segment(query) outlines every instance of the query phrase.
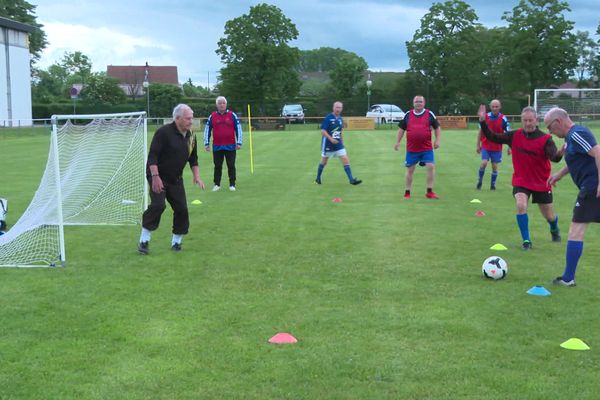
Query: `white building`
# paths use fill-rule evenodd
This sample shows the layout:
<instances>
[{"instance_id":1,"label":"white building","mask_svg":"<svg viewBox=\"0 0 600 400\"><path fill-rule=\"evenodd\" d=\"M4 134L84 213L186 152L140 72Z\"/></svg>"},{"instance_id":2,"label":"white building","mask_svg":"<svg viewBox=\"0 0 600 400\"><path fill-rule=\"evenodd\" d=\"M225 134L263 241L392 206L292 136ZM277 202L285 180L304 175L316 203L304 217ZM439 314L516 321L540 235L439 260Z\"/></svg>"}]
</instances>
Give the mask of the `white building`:
<instances>
[{"instance_id":1,"label":"white building","mask_svg":"<svg viewBox=\"0 0 600 400\"><path fill-rule=\"evenodd\" d=\"M29 35L34 31L34 27L8 19L0 17L0 127L13 126L32 126L32 118L31 81L30 70Z\"/></svg>"}]
</instances>

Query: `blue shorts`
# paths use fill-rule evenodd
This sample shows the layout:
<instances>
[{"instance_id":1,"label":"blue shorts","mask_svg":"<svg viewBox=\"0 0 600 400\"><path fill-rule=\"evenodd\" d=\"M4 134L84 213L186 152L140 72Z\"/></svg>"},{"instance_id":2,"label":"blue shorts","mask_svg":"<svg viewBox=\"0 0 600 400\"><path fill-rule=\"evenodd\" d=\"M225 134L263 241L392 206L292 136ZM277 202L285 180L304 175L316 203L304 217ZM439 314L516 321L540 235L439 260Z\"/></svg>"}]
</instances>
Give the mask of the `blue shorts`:
<instances>
[{"instance_id":1,"label":"blue shorts","mask_svg":"<svg viewBox=\"0 0 600 400\"><path fill-rule=\"evenodd\" d=\"M502 161L502 151L490 151L483 149L481 149L481 159L484 160L488 160L488 162L491 158L492 163L501 163Z\"/></svg>"},{"instance_id":2,"label":"blue shorts","mask_svg":"<svg viewBox=\"0 0 600 400\"><path fill-rule=\"evenodd\" d=\"M428 163L435 164L434 157L434 153L433 149L428 151L420 152L406 152L406 157L405 166L410 167L418 163L422 166Z\"/></svg>"}]
</instances>

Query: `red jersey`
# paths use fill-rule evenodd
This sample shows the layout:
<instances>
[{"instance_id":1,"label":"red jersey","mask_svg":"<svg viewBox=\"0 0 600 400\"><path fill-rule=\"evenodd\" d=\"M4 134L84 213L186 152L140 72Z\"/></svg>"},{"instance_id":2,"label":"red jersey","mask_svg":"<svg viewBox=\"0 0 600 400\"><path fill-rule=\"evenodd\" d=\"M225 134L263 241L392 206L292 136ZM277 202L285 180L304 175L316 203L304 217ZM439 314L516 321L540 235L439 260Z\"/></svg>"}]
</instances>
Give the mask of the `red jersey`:
<instances>
[{"instance_id":1,"label":"red jersey","mask_svg":"<svg viewBox=\"0 0 600 400\"><path fill-rule=\"evenodd\" d=\"M210 117L213 134L213 145L231 145L236 144L236 123L234 120L233 113L228 110L223 115L215 111L212 113Z\"/></svg>"},{"instance_id":2,"label":"red jersey","mask_svg":"<svg viewBox=\"0 0 600 400\"><path fill-rule=\"evenodd\" d=\"M512 158L514 171L512 181L512 185L522 187L534 191L551 191L551 187L546 183L551 173L551 164L545 153L545 145L552 135L546 134L535 139L527 139L522 128L516 131L513 135L512 142Z\"/></svg>"},{"instance_id":3,"label":"red jersey","mask_svg":"<svg viewBox=\"0 0 600 400\"><path fill-rule=\"evenodd\" d=\"M410 109L406 132L407 138L407 151L412 152L421 152L428 151L433 149L431 138L432 132L430 122L430 113L428 109L425 109L423 113L419 115L415 114L414 111Z\"/></svg>"},{"instance_id":4,"label":"red jersey","mask_svg":"<svg viewBox=\"0 0 600 400\"><path fill-rule=\"evenodd\" d=\"M486 116L486 122L491 131L495 133L504 133L503 118L503 114L499 113L496 119L492 120L488 113ZM482 149L489 151L502 151L502 144L495 143L488 140L480 130L481 144Z\"/></svg>"}]
</instances>

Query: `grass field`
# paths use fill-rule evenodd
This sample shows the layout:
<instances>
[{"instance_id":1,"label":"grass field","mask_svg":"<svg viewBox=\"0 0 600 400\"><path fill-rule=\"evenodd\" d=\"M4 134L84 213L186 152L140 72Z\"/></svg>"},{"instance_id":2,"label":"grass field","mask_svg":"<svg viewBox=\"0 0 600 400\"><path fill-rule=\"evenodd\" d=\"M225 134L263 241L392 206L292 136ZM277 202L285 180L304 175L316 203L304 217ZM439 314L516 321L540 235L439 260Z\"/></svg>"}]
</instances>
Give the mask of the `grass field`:
<instances>
[{"instance_id":1,"label":"grass field","mask_svg":"<svg viewBox=\"0 0 600 400\"><path fill-rule=\"evenodd\" d=\"M68 267L48 269L0 269L0 399L597 399L600 388L600 321L597 315L599 295L600 228L590 226L577 277L578 287L573 289L550 287L547 282L562 272L565 244L551 243L547 225L535 206L529 209L533 251L522 252L510 187L511 163L505 156L496 192L474 190L479 159L475 151L475 131L445 131L436 157L438 202L425 199L425 169L417 169L412 200L404 201L404 153L392 151L396 131L345 132L346 144L354 173L365 182L357 188L348 184L339 160L331 160L324 173L322 187L313 183L319 156L319 131L254 132L255 174L249 172L248 140L238 155L238 192L202 192L190 185L191 175L187 172L188 200L201 199L203 205L190 205L191 229L181 253L170 252L171 211L164 213L162 225L152 238L150 255L145 257L136 253L139 227L67 227L66 236ZM14 224L29 202L43 173L49 138L45 130L0 133L0 196L10 199L9 225ZM577 188L565 177L555 192L555 204L565 240ZM502 256L510 265L507 279L496 282L481 279L481 262L493 253ZM271 345L266 340L277 332L290 332L300 340L296 345ZM561 349L558 345L573 336L583 339L592 351L578 352ZM212 188L212 164L209 153L201 152L201 177ZM548 298L525 294L534 285L544 285L553 292ZM502 242L509 250L497 254L488 248ZM474 217L476 210L485 210L486 217ZM470 204L472 198L482 199L482 204ZM331 203L334 197L342 197L343 203Z\"/></svg>"}]
</instances>

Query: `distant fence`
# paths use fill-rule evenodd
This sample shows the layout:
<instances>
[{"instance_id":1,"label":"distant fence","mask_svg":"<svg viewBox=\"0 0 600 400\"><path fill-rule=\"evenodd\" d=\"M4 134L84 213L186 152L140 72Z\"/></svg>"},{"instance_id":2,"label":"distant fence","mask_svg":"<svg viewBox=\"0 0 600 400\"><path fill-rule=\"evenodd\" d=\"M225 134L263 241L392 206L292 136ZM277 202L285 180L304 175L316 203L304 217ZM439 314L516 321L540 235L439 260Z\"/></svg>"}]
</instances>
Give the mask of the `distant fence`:
<instances>
[{"instance_id":1,"label":"distant fence","mask_svg":"<svg viewBox=\"0 0 600 400\"><path fill-rule=\"evenodd\" d=\"M252 118L252 126L253 130L286 131L286 130L297 131L319 130L323 117L305 117L303 121L288 121L280 117L260 117ZM478 122L478 116L474 115L466 115L464 116L438 116L443 129L465 129ZM0 120L0 129L9 128L51 127L51 119L15 119L11 120ZM600 121L600 113L588 114L569 114L574 122L584 124L591 122ZM148 118L148 125L153 126L158 126L172 122L172 117L164 117L162 118ZM397 123L378 123L374 120L374 129L379 130L395 130L399 127ZM193 130L198 131L203 130L206 122L208 118L194 118L193 125ZM520 115L508 115L506 116L510 123L520 123ZM239 117L244 131L248 131L248 118L244 117ZM364 121L365 116L344 116L344 120L359 119ZM541 126L542 130L545 130L545 126ZM540 124L542 125L540 117Z\"/></svg>"}]
</instances>

